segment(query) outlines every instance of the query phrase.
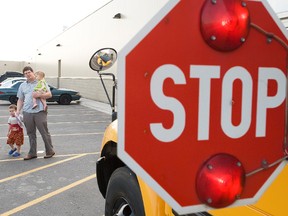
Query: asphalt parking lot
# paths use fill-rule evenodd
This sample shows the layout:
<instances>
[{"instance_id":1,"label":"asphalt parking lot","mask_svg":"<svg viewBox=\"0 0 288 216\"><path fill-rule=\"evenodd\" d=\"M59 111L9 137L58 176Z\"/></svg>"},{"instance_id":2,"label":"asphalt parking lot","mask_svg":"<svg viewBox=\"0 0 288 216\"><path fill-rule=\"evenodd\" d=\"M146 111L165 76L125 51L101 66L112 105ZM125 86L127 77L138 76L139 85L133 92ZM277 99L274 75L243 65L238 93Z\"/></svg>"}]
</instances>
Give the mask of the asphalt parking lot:
<instances>
[{"instance_id":1,"label":"asphalt parking lot","mask_svg":"<svg viewBox=\"0 0 288 216\"><path fill-rule=\"evenodd\" d=\"M31 216L60 215L93 215L100 216L104 215L104 200L98 189L95 171L96 161L98 158L103 134L105 129L112 119L106 110L99 111L99 107L90 101L81 102L80 104L72 103L69 105L59 105L55 103L50 103L48 110L48 125L56 154L53 158L48 159L44 159L44 144L38 132L38 158L28 161L24 161L23 158L27 154L29 147L28 138L25 131L25 139L20 158L14 158L8 155L9 147L6 142L8 127L7 121L9 114L8 110L9 102L4 101L0 101L0 192L0 215L27 215Z\"/></svg>"}]
</instances>

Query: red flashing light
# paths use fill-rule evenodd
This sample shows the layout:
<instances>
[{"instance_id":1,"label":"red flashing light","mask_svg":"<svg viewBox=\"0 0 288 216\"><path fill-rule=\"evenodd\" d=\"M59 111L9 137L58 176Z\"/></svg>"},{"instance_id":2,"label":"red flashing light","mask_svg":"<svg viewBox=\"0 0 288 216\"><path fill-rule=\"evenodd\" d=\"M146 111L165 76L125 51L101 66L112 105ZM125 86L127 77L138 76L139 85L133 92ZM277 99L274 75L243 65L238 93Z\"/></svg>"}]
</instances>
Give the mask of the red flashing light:
<instances>
[{"instance_id":1,"label":"red flashing light","mask_svg":"<svg viewBox=\"0 0 288 216\"><path fill-rule=\"evenodd\" d=\"M225 207L231 204L239 198L242 193L244 187L245 181L245 171L242 165L238 159L231 155L222 153L224 154L218 154L213 156L205 162L199 171L197 175L196 184L196 190L198 197L201 202L206 204L214 208L220 208Z\"/></svg>"},{"instance_id":2,"label":"red flashing light","mask_svg":"<svg viewBox=\"0 0 288 216\"><path fill-rule=\"evenodd\" d=\"M240 0L206 0L202 8L201 15L201 21L200 26L202 35L207 44L213 48L220 51L231 51L241 46L245 41L249 32L250 19L249 12L246 6L246 3Z\"/></svg>"}]
</instances>

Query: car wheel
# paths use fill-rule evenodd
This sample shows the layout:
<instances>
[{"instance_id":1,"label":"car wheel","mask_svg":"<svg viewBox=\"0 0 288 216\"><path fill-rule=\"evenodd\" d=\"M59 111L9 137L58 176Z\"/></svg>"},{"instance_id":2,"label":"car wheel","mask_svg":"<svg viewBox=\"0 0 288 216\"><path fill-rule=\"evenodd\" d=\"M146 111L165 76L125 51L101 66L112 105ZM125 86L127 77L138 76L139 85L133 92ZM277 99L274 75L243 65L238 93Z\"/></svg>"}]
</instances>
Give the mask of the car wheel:
<instances>
[{"instance_id":1,"label":"car wheel","mask_svg":"<svg viewBox=\"0 0 288 216\"><path fill-rule=\"evenodd\" d=\"M71 103L72 99L70 95L66 94L62 95L61 95L59 99L58 103L64 105L69 105Z\"/></svg>"},{"instance_id":2,"label":"car wheel","mask_svg":"<svg viewBox=\"0 0 288 216\"><path fill-rule=\"evenodd\" d=\"M105 215L110 216L116 215L145 216L144 207L139 185L135 174L127 167L120 167L114 171L110 179L108 184L106 196L105 211Z\"/></svg>"},{"instance_id":3,"label":"car wheel","mask_svg":"<svg viewBox=\"0 0 288 216\"><path fill-rule=\"evenodd\" d=\"M10 103L13 104L17 104L18 98L15 96L11 96L9 99Z\"/></svg>"}]
</instances>

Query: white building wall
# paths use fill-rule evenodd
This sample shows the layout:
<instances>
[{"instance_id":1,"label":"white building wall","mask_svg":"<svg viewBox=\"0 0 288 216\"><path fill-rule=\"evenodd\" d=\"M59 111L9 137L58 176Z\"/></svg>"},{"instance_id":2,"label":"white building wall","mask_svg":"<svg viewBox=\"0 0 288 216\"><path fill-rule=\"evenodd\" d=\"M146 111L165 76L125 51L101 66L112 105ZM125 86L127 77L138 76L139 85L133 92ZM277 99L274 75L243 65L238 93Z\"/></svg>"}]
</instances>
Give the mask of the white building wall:
<instances>
[{"instance_id":1,"label":"white building wall","mask_svg":"<svg viewBox=\"0 0 288 216\"><path fill-rule=\"evenodd\" d=\"M0 75L6 72L7 71L17 71L22 72L23 67L27 64L29 64L23 61L19 62L20 61L0 61Z\"/></svg>"},{"instance_id":2,"label":"white building wall","mask_svg":"<svg viewBox=\"0 0 288 216\"><path fill-rule=\"evenodd\" d=\"M111 0L111 1L59 35L44 45L38 48L35 54L33 62L29 63L35 70L41 70L45 72L47 80L49 83L58 87L71 88L80 91L83 97L100 101L107 102L106 98L97 73L89 68L89 60L94 52L101 48L107 47L111 47L119 51L159 10L169 0ZM3 67L0 66L0 70L5 70L4 64L12 66L8 68L21 71L25 63L0 62ZM288 12L278 13L278 16L287 28ZM115 65L107 71L117 74L116 70L117 66ZM122 19L113 19L114 15L121 12ZM112 83L109 78L105 81L108 85L108 90L112 87ZM65 11L63 11L63 16L65 15ZM60 44L60 46L55 45Z\"/></svg>"},{"instance_id":3,"label":"white building wall","mask_svg":"<svg viewBox=\"0 0 288 216\"><path fill-rule=\"evenodd\" d=\"M106 102L107 100L100 82L97 72L90 69L89 65L89 61L92 55L99 49L107 47L111 47L118 51L152 18L168 0L112 0L107 4L67 30L53 39L49 42L38 49L37 53L35 53L35 60L32 66L36 70L40 69L44 71L48 82L56 86L79 90L83 97ZM112 19L116 13L121 13L121 19ZM111 68L106 72L112 72L116 74L116 65ZM112 82L109 79L104 82L108 82L108 86L112 86ZM61 60L61 68L59 63ZM60 44L60 46L55 45Z\"/></svg>"}]
</instances>

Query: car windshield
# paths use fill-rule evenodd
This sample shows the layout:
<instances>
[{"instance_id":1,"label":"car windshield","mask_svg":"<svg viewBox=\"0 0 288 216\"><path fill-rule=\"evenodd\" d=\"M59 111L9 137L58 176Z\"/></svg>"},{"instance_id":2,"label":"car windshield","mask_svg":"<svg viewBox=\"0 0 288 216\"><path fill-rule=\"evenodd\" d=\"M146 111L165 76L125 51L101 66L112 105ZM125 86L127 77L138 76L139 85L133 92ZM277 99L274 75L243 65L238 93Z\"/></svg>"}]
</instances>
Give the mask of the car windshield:
<instances>
[{"instance_id":1,"label":"car windshield","mask_svg":"<svg viewBox=\"0 0 288 216\"><path fill-rule=\"evenodd\" d=\"M26 78L9 78L5 80L1 83L0 82L0 87L5 88L3 87L7 88L5 87L11 87L15 82L20 81L22 82L26 80Z\"/></svg>"}]
</instances>

